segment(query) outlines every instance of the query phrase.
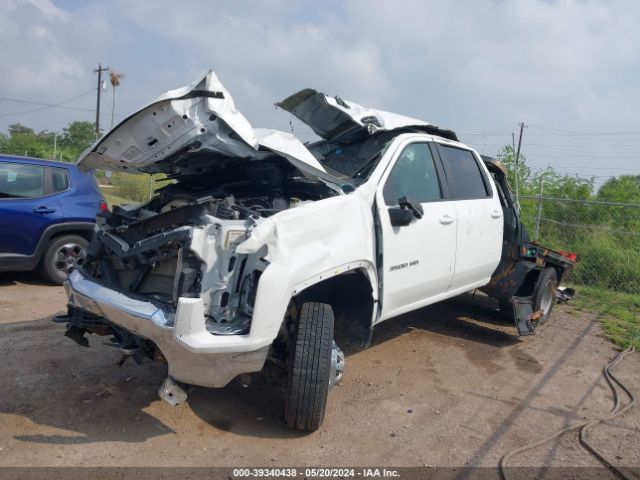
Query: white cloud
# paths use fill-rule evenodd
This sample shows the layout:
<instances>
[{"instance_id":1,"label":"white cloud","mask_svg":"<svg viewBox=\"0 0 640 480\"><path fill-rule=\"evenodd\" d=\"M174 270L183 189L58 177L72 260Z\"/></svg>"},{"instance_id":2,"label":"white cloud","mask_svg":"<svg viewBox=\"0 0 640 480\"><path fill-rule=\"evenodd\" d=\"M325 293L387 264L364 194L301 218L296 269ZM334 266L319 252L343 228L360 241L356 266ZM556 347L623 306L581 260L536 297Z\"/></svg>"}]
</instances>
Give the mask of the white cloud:
<instances>
[{"instance_id":1,"label":"white cloud","mask_svg":"<svg viewBox=\"0 0 640 480\"><path fill-rule=\"evenodd\" d=\"M80 64L72 54L67 53L53 32L54 28L64 28L66 21L66 15L49 2L40 1L36 2L9 2L14 5L4 5L4 11L0 19L0 75L3 79L2 87L5 93L18 95L45 89L51 89L64 82L66 78L74 78L82 73Z\"/></svg>"},{"instance_id":2,"label":"white cloud","mask_svg":"<svg viewBox=\"0 0 640 480\"><path fill-rule=\"evenodd\" d=\"M272 103L303 87L312 86L332 92L359 97L363 101L380 103L390 89L378 46L373 42L358 39L352 42L345 42L331 24L300 22L291 24L283 20L284 3L257 3L241 11L221 13L209 4L201 4L203 8L180 9L169 15L159 15L163 11L171 10L171 3L155 2L136 2L136 8L126 10L125 17L146 32L159 31L166 32L172 47L183 50L190 69L202 71L211 66L216 69L222 79L238 99L238 104L254 112L257 121L262 122L273 116Z\"/></svg>"},{"instance_id":3,"label":"white cloud","mask_svg":"<svg viewBox=\"0 0 640 480\"><path fill-rule=\"evenodd\" d=\"M66 11L49 0L23 1L12 0L0 3L0 95L54 102L90 89L96 81L93 71L98 60L127 75L118 91L117 113L124 114L141 106L165 90L191 82L212 66L236 98L239 107L255 125L288 128L289 115L274 112L272 103L301 88L313 87L359 102L416 116L462 131L510 130L520 121L572 130L617 130L638 124L640 96L636 85L640 70L640 30L636 26L640 13L640 2L629 0L596 1L592 0L437 1L409 0L398 2L363 0L294 3L284 0L222 3L198 0L185 4L172 0L90 1ZM59 128L78 113L47 109L36 117L0 117L0 131L17 118L40 128ZM92 97L77 103L91 107ZM15 107L0 102L1 110Z\"/></svg>"}]
</instances>

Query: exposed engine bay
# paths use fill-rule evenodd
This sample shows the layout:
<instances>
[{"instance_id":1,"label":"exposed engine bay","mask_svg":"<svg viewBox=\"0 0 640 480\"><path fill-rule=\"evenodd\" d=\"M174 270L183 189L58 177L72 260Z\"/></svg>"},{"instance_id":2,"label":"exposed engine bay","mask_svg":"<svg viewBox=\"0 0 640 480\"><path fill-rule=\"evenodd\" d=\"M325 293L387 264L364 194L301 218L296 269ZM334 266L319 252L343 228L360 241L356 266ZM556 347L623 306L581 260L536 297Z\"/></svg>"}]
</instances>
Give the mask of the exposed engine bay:
<instances>
[{"instance_id":1,"label":"exposed engine bay","mask_svg":"<svg viewBox=\"0 0 640 480\"><path fill-rule=\"evenodd\" d=\"M97 218L98 229L90 246L81 272L99 283L134 298L143 298L154 303L173 318L179 297L203 298L207 328L212 334L227 335L248 333L258 281L268 263L264 258L266 250L250 255L236 255L235 248L261 220L282 211L335 195L336 191L320 181L308 179L282 159L276 157L265 161L244 160L240 169L236 158L233 171L224 168L224 162L216 162L216 168L199 171L190 170L168 175L175 181L159 189L153 198L143 205L130 207L114 207L112 212L103 213Z\"/></svg>"}]
</instances>

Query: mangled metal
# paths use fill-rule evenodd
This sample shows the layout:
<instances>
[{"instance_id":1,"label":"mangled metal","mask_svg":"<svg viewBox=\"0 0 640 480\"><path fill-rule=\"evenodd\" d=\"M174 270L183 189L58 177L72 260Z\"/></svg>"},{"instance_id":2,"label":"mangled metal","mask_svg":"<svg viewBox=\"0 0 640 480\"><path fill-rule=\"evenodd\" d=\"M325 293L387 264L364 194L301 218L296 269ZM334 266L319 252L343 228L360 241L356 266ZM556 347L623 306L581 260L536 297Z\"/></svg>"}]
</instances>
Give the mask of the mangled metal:
<instances>
[{"instance_id":1,"label":"mangled metal","mask_svg":"<svg viewBox=\"0 0 640 480\"><path fill-rule=\"evenodd\" d=\"M317 175L327 176L322 166L294 135L270 129L254 129L242 113L236 109L234 100L212 70L201 80L185 87L169 91L122 121L84 152L78 158L78 166L86 170L97 168L119 171L155 173L162 172L174 177L188 173L190 160L197 152L206 152L213 163L221 157L228 159L260 159L276 152L313 177ZM191 169L196 172L206 169L208 162ZM180 158L186 158L186 162L180 162Z\"/></svg>"},{"instance_id":2,"label":"mangled metal","mask_svg":"<svg viewBox=\"0 0 640 480\"><path fill-rule=\"evenodd\" d=\"M260 237L261 225L277 214L298 209L321 199L342 196L341 182L326 172L309 150L294 135L269 129L254 129L234 105L232 97L211 71L202 80L184 88L168 92L115 127L81 156L79 166L86 168L100 167L126 171L162 172L175 179L146 204L133 208L116 207L98 219L98 228L85 265L71 274L67 284L70 300L70 329L81 342L83 333L106 334L126 330L142 337L143 350L157 348L169 364L169 374L178 381L209 386L222 386L239 374L260 370L280 324L273 319L283 317L292 293L305 275L290 271L291 286L277 282L283 292L258 294L261 276L278 276L279 258L294 254L310 263L319 251L309 245L300 254L301 241L292 249L286 240L300 233L312 233L295 217L276 221L280 233L249 252L237 246ZM326 246L320 259L325 270L336 265L325 256L332 230L334 217L328 216L324 222L321 215L315 219L314 242ZM105 320L100 326L82 321L88 313ZM355 221L361 211L347 208L345 221Z\"/></svg>"},{"instance_id":3,"label":"mangled metal","mask_svg":"<svg viewBox=\"0 0 640 480\"><path fill-rule=\"evenodd\" d=\"M440 136L457 141L456 133L421 120L395 113L363 106L336 96L330 96L313 89L304 89L277 103L277 106L293 114L304 123L310 126L318 136L328 141L336 141L345 143L364 132L370 134L380 130L387 131L402 129L410 129Z\"/></svg>"}]
</instances>

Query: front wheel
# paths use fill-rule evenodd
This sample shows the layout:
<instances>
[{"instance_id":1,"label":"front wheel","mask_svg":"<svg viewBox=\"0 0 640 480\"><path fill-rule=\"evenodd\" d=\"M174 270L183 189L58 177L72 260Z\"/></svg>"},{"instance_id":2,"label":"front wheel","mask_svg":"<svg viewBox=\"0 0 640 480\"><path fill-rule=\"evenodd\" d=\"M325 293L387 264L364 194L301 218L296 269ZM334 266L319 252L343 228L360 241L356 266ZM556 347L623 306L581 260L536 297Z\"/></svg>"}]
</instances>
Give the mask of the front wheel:
<instances>
[{"instance_id":1,"label":"front wheel","mask_svg":"<svg viewBox=\"0 0 640 480\"><path fill-rule=\"evenodd\" d=\"M289 365L288 384L285 408L285 419L288 427L309 432L317 430L323 421L332 370L333 333L334 329L334 315L331 306L327 304L314 302L306 302L301 306L288 360Z\"/></svg>"}]
</instances>

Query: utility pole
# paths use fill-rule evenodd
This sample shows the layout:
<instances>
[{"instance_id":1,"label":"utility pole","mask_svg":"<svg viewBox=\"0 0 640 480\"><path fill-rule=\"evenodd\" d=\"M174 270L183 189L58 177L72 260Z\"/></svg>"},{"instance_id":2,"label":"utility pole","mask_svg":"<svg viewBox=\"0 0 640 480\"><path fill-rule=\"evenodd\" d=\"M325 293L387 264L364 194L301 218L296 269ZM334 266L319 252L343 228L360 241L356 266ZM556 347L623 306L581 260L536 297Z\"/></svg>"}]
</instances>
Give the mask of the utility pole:
<instances>
[{"instance_id":1,"label":"utility pole","mask_svg":"<svg viewBox=\"0 0 640 480\"><path fill-rule=\"evenodd\" d=\"M516 205L518 212L520 211L519 194L519 182L518 178L519 168L519 159L523 134L523 130L526 126L523 121L518 125L520 125L520 130L518 143L517 150L515 153L515 161L514 159L515 167L515 185Z\"/></svg>"},{"instance_id":2,"label":"utility pole","mask_svg":"<svg viewBox=\"0 0 640 480\"><path fill-rule=\"evenodd\" d=\"M95 123L96 139L97 139L99 135L100 111L101 94L102 80L102 73L108 71L110 67L104 67L99 63L97 69L94 69L94 72L98 74L97 91L96 121Z\"/></svg>"},{"instance_id":3,"label":"utility pole","mask_svg":"<svg viewBox=\"0 0 640 480\"><path fill-rule=\"evenodd\" d=\"M516 146L515 145L515 135L512 131L512 153L514 164L514 177L515 203L516 209L519 214L519 205L518 201L519 197L518 184L518 174L517 165L515 159Z\"/></svg>"}]
</instances>

